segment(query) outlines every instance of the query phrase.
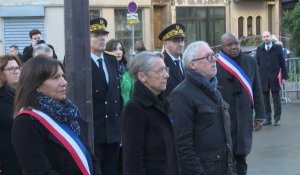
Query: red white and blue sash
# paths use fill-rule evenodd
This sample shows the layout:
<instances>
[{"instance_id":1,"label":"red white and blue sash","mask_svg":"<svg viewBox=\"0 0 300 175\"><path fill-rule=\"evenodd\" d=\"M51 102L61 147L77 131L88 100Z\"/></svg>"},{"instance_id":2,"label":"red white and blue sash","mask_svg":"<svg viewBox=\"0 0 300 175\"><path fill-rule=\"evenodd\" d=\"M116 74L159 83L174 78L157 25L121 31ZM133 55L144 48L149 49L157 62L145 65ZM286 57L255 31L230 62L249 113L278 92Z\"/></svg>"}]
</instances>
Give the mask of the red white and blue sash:
<instances>
[{"instance_id":1,"label":"red white and blue sash","mask_svg":"<svg viewBox=\"0 0 300 175\"><path fill-rule=\"evenodd\" d=\"M88 151L87 151L85 147L75 133L66 125L62 123L58 122L57 122L50 117L46 114L38 110L32 109L34 110L24 110L20 111L18 115L21 114L28 114L34 117L35 118L52 133L59 142L63 145L70 154L81 171L83 175L91 175L92 173L92 163L91 158Z\"/></svg>"},{"instance_id":2,"label":"red white and blue sash","mask_svg":"<svg viewBox=\"0 0 300 175\"><path fill-rule=\"evenodd\" d=\"M240 83L241 83L243 87L246 91L249 97L251 103L253 108L254 103L253 99L252 84L250 79L238 64L221 51L219 53L218 62L221 66L236 78L237 78Z\"/></svg>"}]
</instances>

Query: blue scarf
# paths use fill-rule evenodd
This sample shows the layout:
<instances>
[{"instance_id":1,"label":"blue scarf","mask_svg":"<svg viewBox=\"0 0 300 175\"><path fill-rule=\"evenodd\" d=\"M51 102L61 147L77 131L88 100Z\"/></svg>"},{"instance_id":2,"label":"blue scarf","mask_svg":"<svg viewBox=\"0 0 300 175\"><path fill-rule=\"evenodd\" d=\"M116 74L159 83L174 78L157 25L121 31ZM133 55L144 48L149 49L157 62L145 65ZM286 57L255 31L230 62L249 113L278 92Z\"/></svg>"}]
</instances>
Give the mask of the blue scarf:
<instances>
[{"instance_id":1,"label":"blue scarf","mask_svg":"<svg viewBox=\"0 0 300 175\"><path fill-rule=\"evenodd\" d=\"M122 63L120 63L118 67L119 75L120 77L125 73L127 69L126 70L126 65Z\"/></svg>"},{"instance_id":2,"label":"blue scarf","mask_svg":"<svg viewBox=\"0 0 300 175\"><path fill-rule=\"evenodd\" d=\"M59 122L61 122L67 125L70 129L74 131L74 133L78 136L80 133L80 126L78 120L78 119L80 115L77 105L76 107L70 100L66 99L62 101L58 102L54 101L51 97L43 95L44 94L39 93L37 99L41 111L46 113L47 114L55 120Z\"/></svg>"}]
</instances>

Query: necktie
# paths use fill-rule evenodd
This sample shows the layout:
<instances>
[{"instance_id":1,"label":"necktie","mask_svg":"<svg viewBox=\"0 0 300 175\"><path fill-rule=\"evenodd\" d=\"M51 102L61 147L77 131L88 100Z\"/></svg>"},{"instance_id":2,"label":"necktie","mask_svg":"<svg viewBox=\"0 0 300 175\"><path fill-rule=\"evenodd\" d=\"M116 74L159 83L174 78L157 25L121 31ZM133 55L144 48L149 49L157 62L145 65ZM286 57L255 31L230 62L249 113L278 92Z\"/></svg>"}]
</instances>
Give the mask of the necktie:
<instances>
[{"instance_id":1,"label":"necktie","mask_svg":"<svg viewBox=\"0 0 300 175\"><path fill-rule=\"evenodd\" d=\"M97 60L99 63L100 76L107 82L104 70L103 69L103 58L100 58Z\"/></svg>"},{"instance_id":2,"label":"necktie","mask_svg":"<svg viewBox=\"0 0 300 175\"><path fill-rule=\"evenodd\" d=\"M178 70L178 73L179 71L181 75L183 75L182 71L180 67L180 60L178 59L176 60L174 60L176 66Z\"/></svg>"},{"instance_id":3,"label":"necktie","mask_svg":"<svg viewBox=\"0 0 300 175\"><path fill-rule=\"evenodd\" d=\"M271 50L270 49L269 45L268 47L267 45L267 51Z\"/></svg>"}]
</instances>

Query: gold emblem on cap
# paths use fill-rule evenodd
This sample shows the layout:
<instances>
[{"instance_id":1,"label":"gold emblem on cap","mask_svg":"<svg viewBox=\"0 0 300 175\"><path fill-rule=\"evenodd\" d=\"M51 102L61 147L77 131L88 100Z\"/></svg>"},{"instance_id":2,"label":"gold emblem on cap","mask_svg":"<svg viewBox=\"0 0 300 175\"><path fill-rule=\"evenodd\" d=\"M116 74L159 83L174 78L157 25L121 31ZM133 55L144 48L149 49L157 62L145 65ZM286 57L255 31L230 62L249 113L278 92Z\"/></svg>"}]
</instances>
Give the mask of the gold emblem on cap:
<instances>
[{"instance_id":1,"label":"gold emblem on cap","mask_svg":"<svg viewBox=\"0 0 300 175\"><path fill-rule=\"evenodd\" d=\"M185 37L183 30L181 29L179 25L176 25L175 29L174 29L170 31L166 34L164 35L163 40L163 41L168 40L168 39L173 37L176 36L180 36Z\"/></svg>"},{"instance_id":2,"label":"gold emblem on cap","mask_svg":"<svg viewBox=\"0 0 300 175\"><path fill-rule=\"evenodd\" d=\"M90 32L101 30L106 30L106 27L103 20L101 19L100 18L99 24L96 24L90 25Z\"/></svg>"}]
</instances>

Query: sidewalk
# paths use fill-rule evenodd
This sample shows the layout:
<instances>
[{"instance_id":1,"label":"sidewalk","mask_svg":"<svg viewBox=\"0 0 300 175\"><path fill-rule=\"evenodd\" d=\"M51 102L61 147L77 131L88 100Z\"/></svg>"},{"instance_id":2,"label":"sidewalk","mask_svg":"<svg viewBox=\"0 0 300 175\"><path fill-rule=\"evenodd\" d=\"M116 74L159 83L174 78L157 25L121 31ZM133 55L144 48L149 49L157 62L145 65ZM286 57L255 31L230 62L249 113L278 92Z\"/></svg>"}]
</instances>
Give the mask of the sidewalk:
<instances>
[{"instance_id":1,"label":"sidewalk","mask_svg":"<svg viewBox=\"0 0 300 175\"><path fill-rule=\"evenodd\" d=\"M253 133L253 142L252 151L247 158L248 166L248 175L300 175L300 103L295 102L291 103L282 103L282 109L281 126L276 127L272 125L265 126L261 131Z\"/></svg>"}]
</instances>

